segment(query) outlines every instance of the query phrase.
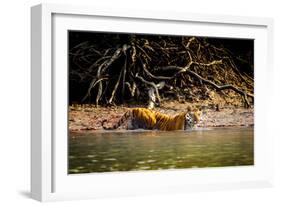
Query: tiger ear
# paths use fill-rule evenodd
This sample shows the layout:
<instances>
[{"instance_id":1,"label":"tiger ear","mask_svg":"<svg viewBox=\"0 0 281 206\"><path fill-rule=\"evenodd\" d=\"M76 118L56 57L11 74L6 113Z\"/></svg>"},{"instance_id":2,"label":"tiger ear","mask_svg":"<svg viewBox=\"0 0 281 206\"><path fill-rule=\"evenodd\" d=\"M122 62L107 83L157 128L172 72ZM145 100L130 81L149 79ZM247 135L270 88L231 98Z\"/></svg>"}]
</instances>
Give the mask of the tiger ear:
<instances>
[{"instance_id":1,"label":"tiger ear","mask_svg":"<svg viewBox=\"0 0 281 206\"><path fill-rule=\"evenodd\" d=\"M191 112L192 110L192 108L189 104L187 107L187 112Z\"/></svg>"},{"instance_id":2,"label":"tiger ear","mask_svg":"<svg viewBox=\"0 0 281 206\"><path fill-rule=\"evenodd\" d=\"M207 112L205 108L202 108L198 109L198 113L200 116L204 116L208 113Z\"/></svg>"},{"instance_id":3,"label":"tiger ear","mask_svg":"<svg viewBox=\"0 0 281 206\"><path fill-rule=\"evenodd\" d=\"M202 112L202 106L198 105L194 110L194 112Z\"/></svg>"}]
</instances>

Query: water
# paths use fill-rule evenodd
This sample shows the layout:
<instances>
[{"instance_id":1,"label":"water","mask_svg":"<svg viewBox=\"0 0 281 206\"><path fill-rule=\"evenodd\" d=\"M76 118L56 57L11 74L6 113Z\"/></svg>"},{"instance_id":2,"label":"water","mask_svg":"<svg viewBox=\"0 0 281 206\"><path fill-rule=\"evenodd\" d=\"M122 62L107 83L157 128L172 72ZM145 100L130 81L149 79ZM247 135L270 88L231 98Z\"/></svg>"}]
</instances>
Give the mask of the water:
<instances>
[{"instance_id":1,"label":"water","mask_svg":"<svg viewBox=\"0 0 281 206\"><path fill-rule=\"evenodd\" d=\"M253 128L225 128L223 129L183 131L164 132L156 131L126 131L83 133L71 133L69 140L69 174L80 173L102 172L123 171L150 170L172 169L183 168L229 166L254 165L254 145Z\"/></svg>"}]
</instances>

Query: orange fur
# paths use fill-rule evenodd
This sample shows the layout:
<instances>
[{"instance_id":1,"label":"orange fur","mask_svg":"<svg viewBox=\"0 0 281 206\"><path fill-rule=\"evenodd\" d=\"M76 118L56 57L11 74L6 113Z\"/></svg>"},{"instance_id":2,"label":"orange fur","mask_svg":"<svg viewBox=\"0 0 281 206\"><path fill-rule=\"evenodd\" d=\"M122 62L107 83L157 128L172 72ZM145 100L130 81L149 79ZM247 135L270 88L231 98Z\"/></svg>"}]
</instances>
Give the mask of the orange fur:
<instances>
[{"instance_id":1,"label":"orange fur","mask_svg":"<svg viewBox=\"0 0 281 206\"><path fill-rule=\"evenodd\" d=\"M127 118L131 117L135 121L141 123L145 125L145 129L149 129L153 130L154 129L166 131L177 130L185 130L186 118L187 113L188 113L192 114L192 118L198 123L200 120L201 115L201 111L191 112L191 109L192 108L188 107L186 112L183 112L177 115L173 116L174 117L159 112L144 108L134 108L125 113L124 117L127 119ZM124 122L124 118L121 118L117 125L116 125L112 128L107 128L103 127L106 129L115 129L119 127Z\"/></svg>"}]
</instances>

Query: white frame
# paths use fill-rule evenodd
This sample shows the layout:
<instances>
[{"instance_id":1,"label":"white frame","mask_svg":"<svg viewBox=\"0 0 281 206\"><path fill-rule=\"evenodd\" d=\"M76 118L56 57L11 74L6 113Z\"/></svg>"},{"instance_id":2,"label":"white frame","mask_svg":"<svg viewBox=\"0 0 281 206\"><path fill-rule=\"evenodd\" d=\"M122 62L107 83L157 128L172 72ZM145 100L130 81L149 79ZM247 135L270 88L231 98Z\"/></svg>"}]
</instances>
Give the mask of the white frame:
<instances>
[{"instance_id":1,"label":"white frame","mask_svg":"<svg viewBox=\"0 0 281 206\"><path fill-rule=\"evenodd\" d=\"M217 189L227 189L251 187L271 186L273 182L273 153L272 149L273 135L269 130L268 116L265 109L270 106L269 98L262 98L269 95L262 87L261 82L267 82L267 88L272 86L270 79L273 75L272 56L272 35L273 21L267 18L239 17L212 15L190 14L173 12L168 14L163 12L128 10L105 8L97 8L59 5L55 4L42 4L32 7L32 29L31 33L32 63L32 86L31 91L32 97L31 102L32 110L31 121L32 125L31 134L32 142L31 149L31 192L32 198L42 201L55 200L75 199L124 195L173 192L198 191ZM240 32L225 34L229 37L244 37L248 31L246 27L252 28L257 34L251 34L259 39L258 48L266 49L266 55L260 52L259 59L254 61L256 68L260 68L255 76L260 84L255 84L255 92L256 98L255 111L258 116L255 120L255 135L267 136L259 144L255 144L255 153L260 163L254 167L228 168L213 168L201 170L183 170L164 172L144 172L130 173L124 172L101 175L97 174L72 176L70 180L66 175L61 175L60 163L65 160L59 151L65 151L66 146L63 141L57 141L54 137L61 130L59 125L65 122L58 118L66 113L54 108L62 108L59 92L65 91L65 87L59 86L56 82L58 77L63 78L65 74L53 69L59 64L65 67L64 60L56 61L60 58L57 53L63 54L63 44L56 49L60 43L54 42L54 38L59 38L60 33L54 30L59 30L63 33L68 28L67 21L54 21L55 16L66 15L71 19L83 17L89 18L106 18L112 21L119 19L124 22L131 20L136 20L140 22L148 20L159 21L163 24L178 22L183 25L189 23L196 24L213 25L223 27L237 27ZM91 181L95 180L96 186L85 186L85 181ZM138 182L138 179L151 180L155 184ZM73 183L77 189L67 190ZM229 178L232 173L239 176ZM189 178L190 182L180 181ZM82 182L84 190L78 185ZM105 178L111 181L104 182ZM245 28L244 33L240 28ZM136 186L132 184L135 180ZM101 188L102 183L105 187Z\"/></svg>"}]
</instances>

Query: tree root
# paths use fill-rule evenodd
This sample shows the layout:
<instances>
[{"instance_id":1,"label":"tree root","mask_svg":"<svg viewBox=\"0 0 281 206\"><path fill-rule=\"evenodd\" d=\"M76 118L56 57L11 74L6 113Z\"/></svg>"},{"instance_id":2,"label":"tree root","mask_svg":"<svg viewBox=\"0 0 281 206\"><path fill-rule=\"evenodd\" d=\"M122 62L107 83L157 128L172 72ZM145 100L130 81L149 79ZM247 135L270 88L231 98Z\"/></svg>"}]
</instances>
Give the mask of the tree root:
<instances>
[{"instance_id":1,"label":"tree root","mask_svg":"<svg viewBox=\"0 0 281 206\"><path fill-rule=\"evenodd\" d=\"M115 39L103 39L101 35L93 45L88 40L78 44L71 49L69 53L70 57L70 83L81 84L81 82L88 85L87 91L80 91L85 93L81 102L91 101L91 96L94 96L96 107L101 103L108 104L122 103L132 98L139 101L143 101L148 98L148 104L151 109L159 103L160 106L162 97L170 96L174 92L176 96L180 96L188 90L190 101L199 99L206 94L206 85L210 86L220 95L225 95L220 91L227 90L232 90L237 94L238 100L240 95L246 107L250 107L254 100L254 82L253 75L244 71L235 64L238 60L250 68L247 70L253 70L253 65L242 57L237 57L227 49L223 48L219 48L207 42L206 38L190 37L182 37L160 36L131 35L125 43L117 43L120 36L117 35ZM250 97L253 101L248 101ZM161 89L165 86L166 89Z\"/></svg>"}]
</instances>

